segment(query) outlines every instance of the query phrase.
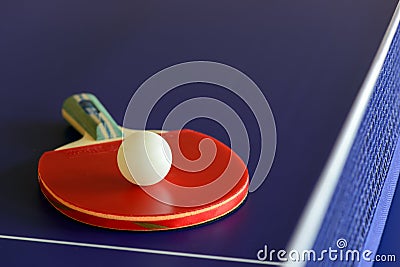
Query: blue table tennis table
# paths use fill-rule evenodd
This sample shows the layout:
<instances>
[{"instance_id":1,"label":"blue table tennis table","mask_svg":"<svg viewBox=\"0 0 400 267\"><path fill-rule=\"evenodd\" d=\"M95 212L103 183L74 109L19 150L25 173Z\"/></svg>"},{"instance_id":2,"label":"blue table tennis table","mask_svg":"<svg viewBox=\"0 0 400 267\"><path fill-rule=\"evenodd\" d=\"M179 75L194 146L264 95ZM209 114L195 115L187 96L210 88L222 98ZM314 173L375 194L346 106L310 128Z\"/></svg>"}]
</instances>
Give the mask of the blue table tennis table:
<instances>
[{"instance_id":1,"label":"blue table tennis table","mask_svg":"<svg viewBox=\"0 0 400 267\"><path fill-rule=\"evenodd\" d=\"M397 264L400 259L399 232L399 188L397 193L379 251L379 246L400 170L400 32L398 28L400 9L396 0L316 1L204 1L198 2L174 1L23 1L17 0L0 2L0 73L2 134L0 205L0 245L2 266L243 266L269 265L308 266L371 266L374 262L358 261L297 261L261 260L256 254L266 246L277 251L294 249L320 251L329 247L338 249L339 239L347 243L343 249L372 250L372 255L397 253ZM120 125L130 98L144 81L161 70L180 63L200 60L223 63L242 71L256 83L268 101L275 118L277 139L275 159L267 178L257 190L251 193L241 208L218 221L195 227L163 232L137 232L117 231L92 227L67 218L55 210L41 194L37 180L37 162L42 153L77 139L79 135L62 119L60 111L63 100L74 93L86 91L96 94ZM250 132L251 156L248 166L251 177L258 163L259 150L259 132L250 108L241 100L212 84L194 83L178 87L158 103L156 115L149 122L149 128L159 129L167 113L181 101L200 96L215 97L235 109ZM229 139L218 123L200 119L189 123L188 127L211 135L229 144ZM396 262L384 262L375 266L396 266Z\"/></svg>"}]
</instances>

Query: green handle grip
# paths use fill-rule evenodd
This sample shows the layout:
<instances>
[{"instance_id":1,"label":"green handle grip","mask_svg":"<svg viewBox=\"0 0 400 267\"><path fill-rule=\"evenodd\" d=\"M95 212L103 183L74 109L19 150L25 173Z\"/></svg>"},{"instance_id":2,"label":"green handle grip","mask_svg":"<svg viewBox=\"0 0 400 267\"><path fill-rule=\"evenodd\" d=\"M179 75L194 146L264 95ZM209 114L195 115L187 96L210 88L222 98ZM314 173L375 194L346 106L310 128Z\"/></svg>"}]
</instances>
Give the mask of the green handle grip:
<instances>
[{"instance_id":1,"label":"green handle grip","mask_svg":"<svg viewBox=\"0 0 400 267\"><path fill-rule=\"evenodd\" d=\"M88 93L82 93L80 94L76 94L71 96L64 101L62 108L62 115L71 125L83 135L88 135L95 140L104 140L122 137L122 133L121 129L97 98L93 95Z\"/></svg>"}]
</instances>

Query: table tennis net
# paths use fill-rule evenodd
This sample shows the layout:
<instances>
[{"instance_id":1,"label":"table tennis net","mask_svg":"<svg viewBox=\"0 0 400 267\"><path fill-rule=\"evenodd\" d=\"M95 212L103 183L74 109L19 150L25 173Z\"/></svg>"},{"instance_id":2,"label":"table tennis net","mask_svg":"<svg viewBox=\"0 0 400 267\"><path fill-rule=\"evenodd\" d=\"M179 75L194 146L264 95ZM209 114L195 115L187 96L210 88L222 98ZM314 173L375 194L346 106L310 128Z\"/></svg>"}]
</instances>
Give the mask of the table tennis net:
<instances>
[{"instance_id":1,"label":"table tennis net","mask_svg":"<svg viewBox=\"0 0 400 267\"><path fill-rule=\"evenodd\" d=\"M347 242L347 248L362 250L368 237L374 216L381 216L380 220L386 220L386 215L382 215L377 207L381 197L383 187L388 178L389 170L392 165L396 147L400 134L400 31L398 28L395 35L373 91L372 95L344 167L314 246L315 252L330 248L337 249L337 240L343 237ZM360 262L354 261L342 261L339 266L357 266ZM338 262L325 260L324 266L337 266ZM313 266L322 262L309 262L306 266ZM398 172L395 178L397 182Z\"/></svg>"}]
</instances>

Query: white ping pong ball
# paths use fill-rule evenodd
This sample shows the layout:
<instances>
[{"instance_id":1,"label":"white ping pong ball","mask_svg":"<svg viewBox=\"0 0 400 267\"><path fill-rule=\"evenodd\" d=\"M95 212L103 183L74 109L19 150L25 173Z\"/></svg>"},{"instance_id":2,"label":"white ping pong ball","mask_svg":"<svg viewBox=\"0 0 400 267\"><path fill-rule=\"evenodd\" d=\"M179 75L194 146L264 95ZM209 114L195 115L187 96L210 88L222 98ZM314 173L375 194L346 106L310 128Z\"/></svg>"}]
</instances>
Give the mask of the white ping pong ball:
<instances>
[{"instance_id":1,"label":"white ping pong ball","mask_svg":"<svg viewBox=\"0 0 400 267\"><path fill-rule=\"evenodd\" d=\"M172 153L168 144L164 138L155 133L147 131L139 131L134 133L133 133L124 138L119 148L117 158L118 166L122 175L129 181L140 186L146 186L155 184L163 180L170 170L172 162Z\"/></svg>"}]
</instances>

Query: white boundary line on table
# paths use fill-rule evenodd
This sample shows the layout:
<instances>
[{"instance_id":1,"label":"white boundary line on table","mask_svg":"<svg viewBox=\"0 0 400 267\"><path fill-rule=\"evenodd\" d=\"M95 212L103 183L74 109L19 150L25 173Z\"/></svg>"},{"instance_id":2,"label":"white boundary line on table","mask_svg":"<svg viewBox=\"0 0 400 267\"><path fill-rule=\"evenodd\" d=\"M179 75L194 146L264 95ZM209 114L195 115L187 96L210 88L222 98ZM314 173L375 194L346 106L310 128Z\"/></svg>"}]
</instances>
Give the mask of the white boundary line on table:
<instances>
[{"instance_id":1,"label":"white boundary line on table","mask_svg":"<svg viewBox=\"0 0 400 267\"><path fill-rule=\"evenodd\" d=\"M181 257L203 259L225 261L230 262L249 263L253 264L270 265L277 266L284 265L281 262L263 261L252 259L240 258L223 256L209 255L193 253L180 252L151 249L137 248L117 246L101 244L94 244L90 243L76 242L57 240L37 238L6 235L0 235L0 239L12 240L17 241L23 241L39 243L58 245L72 246L79 247L100 249L104 249L117 251L121 251L143 253L174 256Z\"/></svg>"}]
</instances>

